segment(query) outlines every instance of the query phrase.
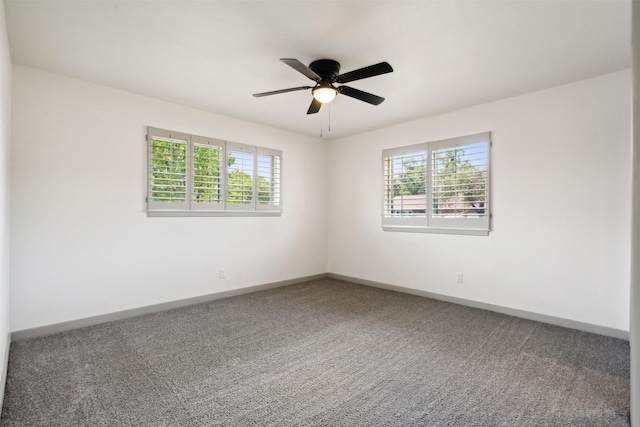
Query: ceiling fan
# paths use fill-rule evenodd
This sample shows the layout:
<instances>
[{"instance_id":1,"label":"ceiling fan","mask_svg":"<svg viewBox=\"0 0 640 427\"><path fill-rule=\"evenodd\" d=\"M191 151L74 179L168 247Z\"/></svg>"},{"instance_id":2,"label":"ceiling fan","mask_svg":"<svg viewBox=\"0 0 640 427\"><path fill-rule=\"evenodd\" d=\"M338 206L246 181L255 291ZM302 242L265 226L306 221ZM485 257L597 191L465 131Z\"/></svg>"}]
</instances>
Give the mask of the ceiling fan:
<instances>
[{"instance_id":1,"label":"ceiling fan","mask_svg":"<svg viewBox=\"0 0 640 427\"><path fill-rule=\"evenodd\" d=\"M340 65L337 61L329 59L322 59L312 62L308 67L296 59L288 58L282 58L280 60L315 82L315 86L303 86L273 91L254 94L254 98L302 90L312 89L313 100L306 114L313 114L318 112L323 104L331 102L338 93L375 105L382 103L384 98L347 86L334 86L334 83L346 83L387 73L392 72L392 67L386 62L382 62L339 75Z\"/></svg>"}]
</instances>

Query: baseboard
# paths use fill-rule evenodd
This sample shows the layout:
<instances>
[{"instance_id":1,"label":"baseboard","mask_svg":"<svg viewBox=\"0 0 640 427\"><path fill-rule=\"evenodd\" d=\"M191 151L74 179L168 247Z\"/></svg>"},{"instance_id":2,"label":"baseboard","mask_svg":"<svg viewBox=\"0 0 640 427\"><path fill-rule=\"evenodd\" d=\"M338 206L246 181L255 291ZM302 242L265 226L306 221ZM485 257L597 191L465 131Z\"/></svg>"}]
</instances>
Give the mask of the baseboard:
<instances>
[{"instance_id":1,"label":"baseboard","mask_svg":"<svg viewBox=\"0 0 640 427\"><path fill-rule=\"evenodd\" d=\"M38 337L94 325L138 316L211 301L254 292L326 278L327 274L323 273L315 275L258 285L241 288L210 294L189 298L141 307L59 323L50 325L15 331L11 335L11 341L18 341Z\"/></svg>"},{"instance_id":2,"label":"baseboard","mask_svg":"<svg viewBox=\"0 0 640 427\"><path fill-rule=\"evenodd\" d=\"M4 354L2 360L2 370L0 374L0 412L3 404L4 393L7 378L8 368L8 364L11 342L11 333L8 333L6 339L6 346Z\"/></svg>"},{"instance_id":3,"label":"baseboard","mask_svg":"<svg viewBox=\"0 0 640 427\"><path fill-rule=\"evenodd\" d=\"M359 278L332 273L328 273L327 277L379 288L410 294L481 309L509 315L535 321L578 330L626 340L629 340L629 331L622 330L553 316L507 307L439 294L400 286L387 284Z\"/></svg>"},{"instance_id":4,"label":"baseboard","mask_svg":"<svg viewBox=\"0 0 640 427\"><path fill-rule=\"evenodd\" d=\"M242 288L157 304L111 313L18 331L14 331L10 336L9 342L27 339L123 319L206 302L239 295L326 278L332 278L358 284L380 288L434 299L486 310L545 323L621 339L629 340L629 331L622 330L543 314L466 299L399 286L333 273L322 273L314 275ZM6 377L6 369L8 360L9 348L8 344L4 357L3 382Z\"/></svg>"}]
</instances>

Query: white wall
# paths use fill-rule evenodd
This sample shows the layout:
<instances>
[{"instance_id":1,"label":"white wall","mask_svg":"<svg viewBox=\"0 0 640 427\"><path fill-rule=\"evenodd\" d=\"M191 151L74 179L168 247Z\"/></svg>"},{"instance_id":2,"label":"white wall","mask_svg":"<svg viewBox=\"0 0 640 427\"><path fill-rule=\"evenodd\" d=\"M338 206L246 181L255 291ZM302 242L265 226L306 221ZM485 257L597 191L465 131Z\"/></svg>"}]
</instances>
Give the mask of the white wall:
<instances>
[{"instance_id":1,"label":"white wall","mask_svg":"<svg viewBox=\"0 0 640 427\"><path fill-rule=\"evenodd\" d=\"M326 272L326 193L327 147L324 141L220 116L199 110L20 66L13 66L13 130L11 306L12 331L16 331L128 309L233 289L307 276ZM145 213L146 177L146 147L144 138L147 125L283 150L283 213L281 217L148 218ZM227 279L218 278L221 266L226 269Z\"/></svg>"},{"instance_id":2,"label":"white wall","mask_svg":"<svg viewBox=\"0 0 640 427\"><path fill-rule=\"evenodd\" d=\"M389 284L401 286L628 331L629 327L630 134L631 78L628 70L600 77L331 142L329 148L329 272ZM489 237L387 232L381 230L381 149L476 133L485 131L493 132L492 166L493 228ZM464 284L455 284L455 272L464 272Z\"/></svg>"},{"instance_id":3,"label":"white wall","mask_svg":"<svg viewBox=\"0 0 640 427\"><path fill-rule=\"evenodd\" d=\"M630 225L630 71L625 71L331 142L322 141L20 66L13 66L13 98L11 316L14 331L242 287L329 272L463 298L629 331ZM281 218L147 218L144 212L146 173L145 129L148 125L281 149L284 153L284 212ZM381 225L381 149L491 130L493 134L493 232L487 237L382 232ZM455 272L464 272L465 284L455 284ZM227 268L228 279L218 279L219 267Z\"/></svg>"},{"instance_id":4,"label":"white wall","mask_svg":"<svg viewBox=\"0 0 640 427\"><path fill-rule=\"evenodd\" d=\"M11 126L11 91L12 67L6 31L4 8L4 0L0 0L0 359L2 366L0 373L0 408L3 400L6 374L6 359L10 342L9 338L10 328L9 259L9 173Z\"/></svg>"}]
</instances>

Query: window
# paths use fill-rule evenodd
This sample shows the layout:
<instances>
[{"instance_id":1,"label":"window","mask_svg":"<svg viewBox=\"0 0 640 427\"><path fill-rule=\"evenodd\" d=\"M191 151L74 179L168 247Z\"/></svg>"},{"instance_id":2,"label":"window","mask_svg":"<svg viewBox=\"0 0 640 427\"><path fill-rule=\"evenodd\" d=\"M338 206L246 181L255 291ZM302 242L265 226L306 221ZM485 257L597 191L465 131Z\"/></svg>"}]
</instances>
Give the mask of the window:
<instances>
[{"instance_id":1,"label":"window","mask_svg":"<svg viewBox=\"0 0 640 427\"><path fill-rule=\"evenodd\" d=\"M280 206L280 171L281 157L279 151L258 148L258 184L257 193L258 195L257 206L259 210L271 210Z\"/></svg>"},{"instance_id":2,"label":"window","mask_svg":"<svg viewBox=\"0 0 640 427\"><path fill-rule=\"evenodd\" d=\"M229 143L227 150L227 180L228 184L227 201L228 209L241 210L254 206L255 200L254 196L255 192L254 183L255 151L255 147L238 144Z\"/></svg>"},{"instance_id":3,"label":"window","mask_svg":"<svg viewBox=\"0 0 640 427\"><path fill-rule=\"evenodd\" d=\"M387 231L409 231L488 235L490 219L489 202L489 167L491 140L491 134L488 132L479 134L397 148L383 150L383 229Z\"/></svg>"},{"instance_id":4,"label":"window","mask_svg":"<svg viewBox=\"0 0 640 427\"><path fill-rule=\"evenodd\" d=\"M187 157L188 135L176 133L162 133L156 132L150 139L149 171L150 169L149 196L148 205L149 209L160 209L165 208L184 209L188 208L187 193Z\"/></svg>"},{"instance_id":5,"label":"window","mask_svg":"<svg viewBox=\"0 0 640 427\"><path fill-rule=\"evenodd\" d=\"M226 215L279 215L281 211L281 162L282 156L280 151L148 127L147 137L149 148L149 187L147 201L147 211L150 216L203 216Z\"/></svg>"},{"instance_id":6,"label":"window","mask_svg":"<svg viewBox=\"0 0 640 427\"><path fill-rule=\"evenodd\" d=\"M193 188L191 200L191 209L196 210L221 210L224 208L223 199L223 178L221 173L224 163L224 142L217 140L194 136L191 137L192 145L192 181Z\"/></svg>"}]
</instances>

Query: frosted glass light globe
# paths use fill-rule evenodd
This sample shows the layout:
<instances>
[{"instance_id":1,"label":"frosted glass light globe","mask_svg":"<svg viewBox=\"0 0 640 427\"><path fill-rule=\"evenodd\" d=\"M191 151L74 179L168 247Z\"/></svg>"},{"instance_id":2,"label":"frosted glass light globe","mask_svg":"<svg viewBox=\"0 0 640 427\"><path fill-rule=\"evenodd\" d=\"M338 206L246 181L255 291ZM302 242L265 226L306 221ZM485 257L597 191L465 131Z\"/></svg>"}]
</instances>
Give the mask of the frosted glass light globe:
<instances>
[{"instance_id":1,"label":"frosted glass light globe","mask_svg":"<svg viewBox=\"0 0 640 427\"><path fill-rule=\"evenodd\" d=\"M328 84L324 85L321 85L314 89L312 92L315 99L322 104L331 102L336 96L337 92L335 88Z\"/></svg>"}]
</instances>

